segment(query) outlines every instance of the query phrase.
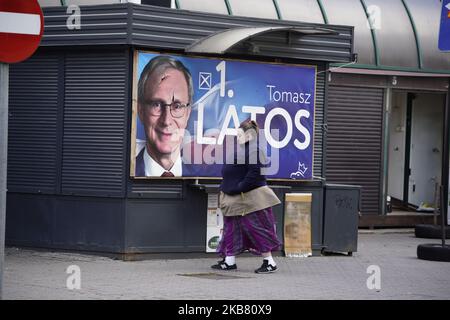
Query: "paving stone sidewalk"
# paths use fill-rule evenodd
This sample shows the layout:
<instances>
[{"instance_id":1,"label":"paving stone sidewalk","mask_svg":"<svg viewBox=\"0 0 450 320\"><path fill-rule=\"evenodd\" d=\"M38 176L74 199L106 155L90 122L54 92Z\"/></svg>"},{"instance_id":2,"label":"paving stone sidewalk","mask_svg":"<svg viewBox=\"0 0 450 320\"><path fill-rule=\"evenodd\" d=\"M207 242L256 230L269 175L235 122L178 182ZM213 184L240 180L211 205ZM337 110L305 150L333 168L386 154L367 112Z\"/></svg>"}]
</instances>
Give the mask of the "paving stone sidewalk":
<instances>
[{"instance_id":1,"label":"paving stone sidewalk","mask_svg":"<svg viewBox=\"0 0 450 320\"><path fill-rule=\"evenodd\" d=\"M395 230L390 232L382 231L376 232L360 231L358 239L358 251L351 256L339 255L299 258L275 257L280 270L273 274L258 275L252 271L262 263L259 257L237 257L238 271L215 272L209 267L218 260L214 254L205 258L175 259L164 259L127 262L103 257L70 253L48 252L10 248L6 248L3 298L8 299L167 299L193 299L197 300L212 299L236 299L267 300L267 287L271 290L270 299L365 299L450 299L450 263L424 261L416 258L416 249L418 244L427 243L439 243L439 240L417 239L411 231ZM72 290L67 289L67 268L72 265L79 266L81 273L81 288ZM373 288L369 290L367 283L372 274L366 273L379 267L381 276L380 280L381 289ZM377 282L369 281L372 285Z\"/></svg>"}]
</instances>

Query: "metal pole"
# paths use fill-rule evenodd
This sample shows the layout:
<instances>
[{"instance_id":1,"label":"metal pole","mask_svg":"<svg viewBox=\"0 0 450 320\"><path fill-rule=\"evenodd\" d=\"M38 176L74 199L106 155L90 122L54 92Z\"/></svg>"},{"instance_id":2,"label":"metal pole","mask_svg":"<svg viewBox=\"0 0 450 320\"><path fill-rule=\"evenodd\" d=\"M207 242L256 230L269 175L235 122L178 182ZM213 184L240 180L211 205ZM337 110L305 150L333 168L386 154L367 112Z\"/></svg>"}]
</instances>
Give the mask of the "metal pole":
<instances>
[{"instance_id":1,"label":"metal pole","mask_svg":"<svg viewBox=\"0 0 450 320\"><path fill-rule=\"evenodd\" d=\"M4 256L5 246L5 233L6 211L7 165L7 144L8 122L8 105L9 75L9 64L0 63L0 299L2 299L3 285Z\"/></svg>"},{"instance_id":2,"label":"metal pole","mask_svg":"<svg viewBox=\"0 0 450 320\"><path fill-rule=\"evenodd\" d=\"M444 131L443 162L442 166L443 170L442 175L442 183L440 184L444 186L444 197L443 199L446 206L441 209L442 213L440 214L445 214L446 219L448 224L450 224L450 216L448 210L448 206L449 198L448 200L449 188L449 166L450 160L449 162L450 154L449 156L450 130L449 118L450 116L450 86L449 84L446 98L445 110L444 115ZM450 78L448 78L449 83L450 83Z\"/></svg>"},{"instance_id":3,"label":"metal pole","mask_svg":"<svg viewBox=\"0 0 450 320\"><path fill-rule=\"evenodd\" d=\"M441 185L440 191L441 199L441 225L442 241L442 245L444 248L445 244L446 233L445 230L445 223L444 206L445 204L443 200L444 198L444 189Z\"/></svg>"},{"instance_id":4,"label":"metal pole","mask_svg":"<svg viewBox=\"0 0 450 320\"><path fill-rule=\"evenodd\" d=\"M447 94L444 115L444 135L443 144L442 175L442 185L440 194L441 198L441 211L440 209L441 217L441 224L442 242L442 246L445 247L446 231L445 224L446 226L445 220L446 212L448 216L448 201L449 179L449 155L450 131L450 88L449 86Z\"/></svg>"},{"instance_id":5,"label":"metal pole","mask_svg":"<svg viewBox=\"0 0 450 320\"><path fill-rule=\"evenodd\" d=\"M389 163L389 128L391 124L389 123L392 106L392 88L389 87L385 89L384 101L383 124L383 132L382 143L383 147L382 152L382 163L381 178L382 184L381 197L381 215L388 215L387 205L388 187L388 183L389 175L388 177Z\"/></svg>"}]
</instances>

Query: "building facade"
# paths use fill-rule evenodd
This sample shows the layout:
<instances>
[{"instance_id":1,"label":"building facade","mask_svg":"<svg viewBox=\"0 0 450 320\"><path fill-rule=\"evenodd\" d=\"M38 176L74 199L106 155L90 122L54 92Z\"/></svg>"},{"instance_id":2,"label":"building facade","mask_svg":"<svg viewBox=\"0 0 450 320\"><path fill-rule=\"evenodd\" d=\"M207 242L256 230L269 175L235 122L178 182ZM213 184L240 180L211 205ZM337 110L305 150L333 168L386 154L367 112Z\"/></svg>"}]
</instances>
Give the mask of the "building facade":
<instances>
[{"instance_id":1,"label":"building facade","mask_svg":"<svg viewBox=\"0 0 450 320\"><path fill-rule=\"evenodd\" d=\"M313 198L311 211L312 249L319 254L324 247L323 239L324 185L324 122L326 94L326 72L331 62L350 63L353 59L353 27L317 24L224 15L129 3L79 6L81 22L76 28L76 8L58 6L44 7L45 30L40 49L30 60L10 67L10 106L8 163L7 244L25 246L106 252L124 255L128 258L134 254L162 252L204 252L206 241L208 194L217 191L218 179L187 178L181 179L136 179L130 175L133 105L133 79L136 53L146 51L186 56L200 56L265 63L312 66L316 69L313 178L307 181L285 180L269 181L272 188L282 200L287 192L310 192ZM225 31L230 32L232 41L222 52L215 46L224 42L212 41L207 53L193 52L195 45L216 36L222 36ZM275 208L275 215L279 226L283 225L284 204ZM283 228L277 231L282 239Z\"/></svg>"}]
</instances>

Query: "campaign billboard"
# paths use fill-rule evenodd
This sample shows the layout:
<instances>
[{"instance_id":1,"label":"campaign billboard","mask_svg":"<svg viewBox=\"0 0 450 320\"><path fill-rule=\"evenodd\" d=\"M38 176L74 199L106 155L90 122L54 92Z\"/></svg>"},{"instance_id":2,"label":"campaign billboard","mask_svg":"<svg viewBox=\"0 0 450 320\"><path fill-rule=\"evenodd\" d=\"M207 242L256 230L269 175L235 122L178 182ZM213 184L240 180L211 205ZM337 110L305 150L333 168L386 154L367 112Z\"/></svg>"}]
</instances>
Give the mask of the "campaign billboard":
<instances>
[{"instance_id":1,"label":"campaign billboard","mask_svg":"<svg viewBox=\"0 0 450 320\"><path fill-rule=\"evenodd\" d=\"M315 108L316 66L272 63L188 56L140 51L136 51L134 57L133 88L133 108L132 119L130 176L134 178L150 178L173 177L177 178L220 177L222 165L228 161L230 152L237 151L231 145L235 143L239 125L244 121L255 120L259 126L258 147L265 155L267 179L312 179L313 170L314 112Z\"/></svg>"}]
</instances>

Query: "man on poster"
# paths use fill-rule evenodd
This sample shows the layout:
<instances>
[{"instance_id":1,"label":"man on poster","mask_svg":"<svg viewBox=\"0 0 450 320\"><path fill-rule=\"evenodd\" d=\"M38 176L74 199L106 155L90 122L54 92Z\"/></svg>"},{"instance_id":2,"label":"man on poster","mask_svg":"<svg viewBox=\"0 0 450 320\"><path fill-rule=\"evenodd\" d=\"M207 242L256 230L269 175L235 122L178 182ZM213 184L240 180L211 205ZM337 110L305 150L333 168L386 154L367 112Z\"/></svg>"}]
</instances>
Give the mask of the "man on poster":
<instances>
[{"instance_id":1,"label":"man on poster","mask_svg":"<svg viewBox=\"0 0 450 320\"><path fill-rule=\"evenodd\" d=\"M135 176L140 177L177 177L182 176L181 145L186 127L190 116L193 97L193 83L190 71L179 61L169 56L157 56L147 64L141 74L138 84L138 116L143 125L146 139L145 146L136 157L136 167Z\"/></svg>"}]
</instances>

